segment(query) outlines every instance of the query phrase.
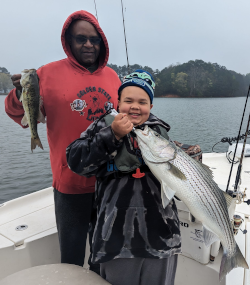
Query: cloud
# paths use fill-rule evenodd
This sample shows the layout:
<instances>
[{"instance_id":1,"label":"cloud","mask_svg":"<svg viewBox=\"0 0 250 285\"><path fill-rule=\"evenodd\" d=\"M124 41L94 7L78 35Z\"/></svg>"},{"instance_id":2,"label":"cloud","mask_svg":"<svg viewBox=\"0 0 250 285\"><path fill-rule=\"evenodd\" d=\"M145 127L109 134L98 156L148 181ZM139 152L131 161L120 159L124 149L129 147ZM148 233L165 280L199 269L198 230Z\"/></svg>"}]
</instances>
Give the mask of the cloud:
<instances>
[{"instance_id":1,"label":"cloud","mask_svg":"<svg viewBox=\"0 0 250 285\"><path fill-rule=\"evenodd\" d=\"M148 65L154 69L162 69L170 64L178 62L182 63L190 60L199 59L209 62L215 62L237 72L245 74L250 72L250 61L248 54L250 47L250 40L247 36L248 24L248 12L250 8L250 2L246 0L240 2L229 0L216 1L218 0L204 1L193 0L165 1L153 1L148 0L142 1L124 0L125 20L130 64L138 63L144 66ZM34 1L30 0L22 1L14 0L5 2L1 7L0 29L1 39L0 51L1 57L1 66L5 67L12 73L18 73L25 68L37 68L47 63L64 58L65 54L61 46L60 37L62 26L68 15L75 11L83 9L96 14L93 0L79 1L81 0L61 1ZM98 19L108 39L110 48L110 63L121 65L126 64L126 58L120 1L114 0L96 0Z\"/></svg>"}]
</instances>

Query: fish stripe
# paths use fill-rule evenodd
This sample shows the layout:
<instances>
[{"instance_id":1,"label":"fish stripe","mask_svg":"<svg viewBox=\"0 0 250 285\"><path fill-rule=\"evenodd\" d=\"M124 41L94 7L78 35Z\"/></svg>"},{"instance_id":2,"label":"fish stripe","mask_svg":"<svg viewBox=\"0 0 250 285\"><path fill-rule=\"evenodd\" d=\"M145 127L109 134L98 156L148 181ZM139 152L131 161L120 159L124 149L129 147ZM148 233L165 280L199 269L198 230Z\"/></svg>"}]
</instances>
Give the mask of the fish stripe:
<instances>
[{"instance_id":1,"label":"fish stripe","mask_svg":"<svg viewBox=\"0 0 250 285\"><path fill-rule=\"evenodd\" d=\"M227 209L226 204L223 198L225 199L221 191L212 179L212 192L208 191L211 189L211 180L204 175L200 175L200 177L195 173L204 174L204 172L201 166L195 164L191 158L182 151L181 155L178 154L174 160L169 163L172 163L183 172L188 174L186 174L188 180L192 189L196 194L205 207L210 217L214 218L223 230L226 242L229 247L229 252L235 252L235 242L233 236L230 220L227 214ZM185 167L187 166L185 161L186 159L190 163L191 169ZM212 205L209 201L213 202ZM180 157L184 155L184 158ZM184 172L182 168L185 168ZM223 245L225 243L222 241ZM223 209L220 207L223 206ZM217 190L213 188L217 188Z\"/></svg>"}]
</instances>

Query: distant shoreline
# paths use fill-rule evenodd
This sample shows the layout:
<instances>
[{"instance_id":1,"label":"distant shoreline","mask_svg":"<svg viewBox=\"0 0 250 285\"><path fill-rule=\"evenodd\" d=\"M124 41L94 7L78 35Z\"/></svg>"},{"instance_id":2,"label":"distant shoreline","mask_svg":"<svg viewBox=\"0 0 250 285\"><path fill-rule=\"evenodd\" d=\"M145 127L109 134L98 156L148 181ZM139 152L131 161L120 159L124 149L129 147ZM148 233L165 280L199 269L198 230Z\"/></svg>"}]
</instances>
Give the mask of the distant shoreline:
<instances>
[{"instance_id":1,"label":"distant shoreline","mask_svg":"<svg viewBox=\"0 0 250 285\"><path fill-rule=\"evenodd\" d=\"M168 95L155 96L155 98L185 98L189 99L200 98L198 99L207 98L230 98L245 97L244 95L240 96L227 96L229 97L222 96L210 97L204 96L200 97L196 96L198 97L194 96L184 97L178 95L172 94L166 94Z\"/></svg>"},{"instance_id":2,"label":"distant shoreline","mask_svg":"<svg viewBox=\"0 0 250 285\"><path fill-rule=\"evenodd\" d=\"M154 98L181 98L181 96L173 94L166 94L168 95L164 95L157 97Z\"/></svg>"},{"instance_id":3,"label":"distant shoreline","mask_svg":"<svg viewBox=\"0 0 250 285\"><path fill-rule=\"evenodd\" d=\"M157 96L154 98L185 98L189 99L200 98L200 99L205 98L231 98L244 97L246 96L235 96L225 97L221 96L211 97L193 97L195 96L191 97L182 97L178 95L170 94L167 95ZM0 93L0 97L2 95L7 95L10 93Z\"/></svg>"}]
</instances>

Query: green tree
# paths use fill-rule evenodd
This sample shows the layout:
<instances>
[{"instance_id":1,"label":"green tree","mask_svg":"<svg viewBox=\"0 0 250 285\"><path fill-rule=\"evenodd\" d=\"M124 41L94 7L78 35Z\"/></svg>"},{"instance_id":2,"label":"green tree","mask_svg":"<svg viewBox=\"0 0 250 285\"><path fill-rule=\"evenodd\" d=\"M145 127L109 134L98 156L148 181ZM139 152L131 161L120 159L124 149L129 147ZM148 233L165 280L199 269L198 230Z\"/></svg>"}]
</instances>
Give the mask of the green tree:
<instances>
[{"instance_id":1,"label":"green tree","mask_svg":"<svg viewBox=\"0 0 250 285\"><path fill-rule=\"evenodd\" d=\"M159 97L168 94L174 94L175 91L172 84L173 77L172 73L175 74L175 67L174 65L170 65L159 72L154 74L155 80L157 82L155 92L155 97Z\"/></svg>"},{"instance_id":2,"label":"green tree","mask_svg":"<svg viewBox=\"0 0 250 285\"><path fill-rule=\"evenodd\" d=\"M7 93L10 88L11 90L14 86L13 87L12 82L10 78L11 76L8 74L4 73L0 73L0 90L3 90L5 94L6 93Z\"/></svg>"},{"instance_id":3,"label":"green tree","mask_svg":"<svg viewBox=\"0 0 250 285\"><path fill-rule=\"evenodd\" d=\"M143 69L150 72L153 76L156 84L155 97L159 97L170 94L175 94L184 97L226 97L245 96L245 95L250 83L250 73L243 75L227 69L227 68L216 63L206 62L195 59L182 64L179 63L170 65L161 70L156 69L155 71L151 68L147 66L142 67L141 65L135 64L130 66L130 73L136 69ZM129 73L126 65L120 66L110 64L110 67L114 69L121 79Z\"/></svg>"},{"instance_id":4,"label":"green tree","mask_svg":"<svg viewBox=\"0 0 250 285\"><path fill-rule=\"evenodd\" d=\"M174 86L179 96L180 94L184 95L186 94L188 90L187 87L187 83L188 75L186 73L182 72L178 73L177 74L175 77L174 82Z\"/></svg>"},{"instance_id":5,"label":"green tree","mask_svg":"<svg viewBox=\"0 0 250 285\"><path fill-rule=\"evenodd\" d=\"M9 74L8 70L4 67L0 67L0 73L2 73Z\"/></svg>"},{"instance_id":6,"label":"green tree","mask_svg":"<svg viewBox=\"0 0 250 285\"><path fill-rule=\"evenodd\" d=\"M248 73L247 75L246 73L245 80L245 81L247 89L248 89L250 82L250 73Z\"/></svg>"}]
</instances>

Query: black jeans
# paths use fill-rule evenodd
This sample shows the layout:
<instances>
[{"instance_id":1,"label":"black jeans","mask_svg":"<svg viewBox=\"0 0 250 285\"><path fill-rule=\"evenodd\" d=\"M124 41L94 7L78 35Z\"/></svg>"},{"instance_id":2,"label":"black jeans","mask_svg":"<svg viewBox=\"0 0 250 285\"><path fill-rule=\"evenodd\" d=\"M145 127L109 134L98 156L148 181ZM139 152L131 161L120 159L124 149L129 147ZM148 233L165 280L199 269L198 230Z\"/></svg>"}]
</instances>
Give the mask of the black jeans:
<instances>
[{"instance_id":1,"label":"black jeans","mask_svg":"<svg viewBox=\"0 0 250 285\"><path fill-rule=\"evenodd\" d=\"M54 188L54 193L55 211L59 240L61 255L61 263L75 264L76 265L83 266L84 263L87 234L89 230L89 236L90 252L91 250L91 246L93 233L96 221L96 211L93 206L94 202L94 193L78 194L66 194L62 193L55 189ZM91 260L91 254L89 260L90 269L94 271L99 274L100 269L98 264L92 264L90 260Z\"/></svg>"}]
</instances>

